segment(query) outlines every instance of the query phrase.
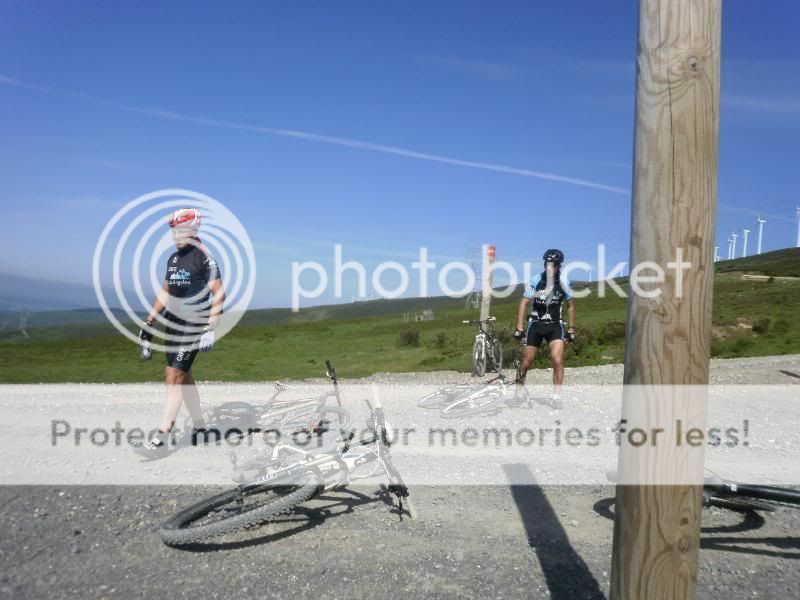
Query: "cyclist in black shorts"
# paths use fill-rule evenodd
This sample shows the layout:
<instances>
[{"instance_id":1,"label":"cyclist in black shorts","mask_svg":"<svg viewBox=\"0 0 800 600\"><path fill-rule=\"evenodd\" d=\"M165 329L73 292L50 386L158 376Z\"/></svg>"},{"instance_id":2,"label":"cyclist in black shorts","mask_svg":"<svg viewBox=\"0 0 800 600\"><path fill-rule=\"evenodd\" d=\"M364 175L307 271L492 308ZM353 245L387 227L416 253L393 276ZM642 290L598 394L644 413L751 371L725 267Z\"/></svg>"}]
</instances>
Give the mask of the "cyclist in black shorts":
<instances>
[{"instance_id":1,"label":"cyclist in black shorts","mask_svg":"<svg viewBox=\"0 0 800 600\"><path fill-rule=\"evenodd\" d=\"M165 281L139 334L143 359L150 359L154 320L163 312L168 324L164 331L167 365L165 370L167 395L162 421L157 435L141 446L135 448L138 453L150 457L156 457L166 454L168 437L174 426L182 402L186 402L195 430L203 429L204 425L199 403L199 396L192 374L192 366L198 351L210 351L214 344L214 329L221 315L225 296L216 262L203 245L198 236L201 218L198 210L188 208L174 211L168 220L177 250L168 258Z\"/></svg>"},{"instance_id":2,"label":"cyclist in black shorts","mask_svg":"<svg viewBox=\"0 0 800 600\"><path fill-rule=\"evenodd\" d=\"M553 408L561 408L560 390L564 377L563 355L566 341L574 341L575 331L575 305L569 281L559 273L564 259L564 253L556 249L548 249L543 256L545 270L533 278L526 287L519 307L515 338L520 340L526 338L522 359L518 368L516 381L517 385L524 385L527 372L534 362L537 352L543 341L547 342L553 367L554 394L552 400ZM562 308L565 301L567 305L568 325L565 330L562 314ZM523 325L527 316L528 322L527 328Z\"/></svg>"}]
</instances>

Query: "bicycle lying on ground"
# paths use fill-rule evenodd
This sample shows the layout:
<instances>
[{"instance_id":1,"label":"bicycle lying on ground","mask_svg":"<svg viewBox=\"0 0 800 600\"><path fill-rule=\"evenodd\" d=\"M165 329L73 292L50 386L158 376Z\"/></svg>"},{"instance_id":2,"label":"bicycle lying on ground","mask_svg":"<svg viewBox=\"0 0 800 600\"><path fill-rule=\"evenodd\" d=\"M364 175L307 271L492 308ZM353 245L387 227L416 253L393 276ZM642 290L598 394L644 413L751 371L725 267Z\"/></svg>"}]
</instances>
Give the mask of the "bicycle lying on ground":
<instances>
[{"instance_id":1,"label":"bicycle lying on ground","mask_svg":"<svg viewBox=\"0 0 800 600\"><path fill-rule=\"evenodd\" d=\"M284 433L306 430L312 432L318 431L322 426L330 426L340 429L348 428L350 421L350 413L343 407L335 370L330 361L326 360L326 375L333 385L333 389L311 398L287 399L279 397L292 388L278 381L275 382L276 390L262 407L241 401L235 401L224 403L205 413L204 418L207 425L206 431L194 435L205 435L207 439L213 437L208 433L212 431L215 437L226 437L229 432L237 434L236 438L248 435L248 430L273 431ZM187 418L185 425L186 431L191 431L191 421ZM336 400L336 405L330 405L329 400Z\"/></svg>"},{"instance_id":2,"label":"bicycle lying on ground","mask_svg":"<svg viewBox=\"0 0 800 600\"><path fill-rule=\"evenodd\" d=\"M786 488L771 486L748 484L732 482L714 475L704 480L703 506L712 506L737 511L756 511L771 512L782 506L791 506L795 508L800 508L800 491Z\"/></svg>"},{"instance_id":3,"label":"bicycle lying on ground","mask_svg":"<svg viewBox=\"0 0 800 600\"><path fill-rule=\"evenodd\" d=\"M367 420L366 438L355 439L355 431L343 432L335 450L324 452L312 452L284 443L279 443L240 463L234 454L232 458L237 486L233 489L201 501L180 511L164 523L160 530L162 540L169 545L181 545L199 542L208 538L252 527L291 510L296 506L313 498L322 492L344 486L355 480L374 476L381 470L389 480L388 490L397 497L401 518L404 511L413 519L416 515L406 485L390 458L389 452L393 431L387 421L375 387L372 402L366 401L370 414ZM372 465L372 469L365 474L362 467Z\"/></svg>"},{"instance_id":4,"label":"bicycle lying on ground","mask_svg":"<svg viewBox=\"0 0 800 600\"><path fill-rule=\"evenodd\" d=\"M530 408L534 401L556 410L563 409L563 403L550 397L546 398L533 398L524 385L518 385L497 369L494 377L477 385L470 383L453 385L441 388L417 401L418 407L430 409L440 409L440 417L447 419L461 418L471 416L497 414L505 406L514 407L524 403ZM518 356L515 352L513 366L518 367Z\"/></svg>"},{"instance_id":5,"label":"bicycle lying on ground","mask_svg":"<svg viewBox=\"0 0 800 600\"><path fill-rule=\"evenodd\" d=\"M499 373L502 368L503 358L503 352L502 345L499 339L495 336L492 324L496 321L496 317L488 317L487 319L481 320L465 320L461 323L478 326L478 332L475 336L472 351L472 365L473 373L480 377L486 374L487 368L491 371Z\"/></svg>"},{"instance_id":6,"label":"bicycle lying on ground","mask_svg":"<svg viewBox=\"0 0 800 600\"><path fill-rule=\"evenodd\" d=\"M506 401L511 403L518 402L528 402L527 395L522 387L518 390L514 382L499 371L494 377L479 385L468 384L449 387L437 391L419 401L417 405L428 408L440 408L440 416L446 419L459 418L483 414L496 414L501 408L501 402ZM523 397L517 397L518 392Z\"/></svg>"},{"instance_id":7,"label":"bicycle lying on ground","mask_svg":"<svg viewBox=\"0 0 800 600\"><path fill-rule=\"evenodd\" d=\"M721 508L739 512L755 511L760 512L771 512L781 507L800 508L800 490L788 488L772 486L740 483L726 480L707 469L708 476L704 478L703 487L703 506ZM616 473L608 473L606 478L615 483L617 479Z\"/></svg>"}]
</instances>

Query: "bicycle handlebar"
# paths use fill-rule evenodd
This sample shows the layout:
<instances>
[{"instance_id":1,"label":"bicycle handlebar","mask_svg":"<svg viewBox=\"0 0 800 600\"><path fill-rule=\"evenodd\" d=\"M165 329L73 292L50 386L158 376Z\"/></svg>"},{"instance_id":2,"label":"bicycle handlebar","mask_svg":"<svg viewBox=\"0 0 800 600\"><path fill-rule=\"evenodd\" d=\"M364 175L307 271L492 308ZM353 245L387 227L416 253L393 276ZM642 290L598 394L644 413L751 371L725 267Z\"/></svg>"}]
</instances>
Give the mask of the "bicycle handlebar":
<instances>
[{"instance_id":1,"label":"bicycle handlebar","mask_svg":"<svg viewBox=\"0 0 800 600\"><path fill-rule=\"evenodd\" d=\"M335 370L330 361L330 360L326 359L325 361L326 369L326 374L330 380L331 379L334 383L337 381L336 376Z\"/></svg>"},{"instance_id":2,"label":"bicycle handlebar","mask_svg":"<svg viewBox=\"0 0 800 600\"><path fill-rule=\"evenodd\" d=\"M497 317L491 316L486 319L482 320L463 320L462 323L465 324L480 324L490 322L495 322Z\"/></svg>"}]
</instances>

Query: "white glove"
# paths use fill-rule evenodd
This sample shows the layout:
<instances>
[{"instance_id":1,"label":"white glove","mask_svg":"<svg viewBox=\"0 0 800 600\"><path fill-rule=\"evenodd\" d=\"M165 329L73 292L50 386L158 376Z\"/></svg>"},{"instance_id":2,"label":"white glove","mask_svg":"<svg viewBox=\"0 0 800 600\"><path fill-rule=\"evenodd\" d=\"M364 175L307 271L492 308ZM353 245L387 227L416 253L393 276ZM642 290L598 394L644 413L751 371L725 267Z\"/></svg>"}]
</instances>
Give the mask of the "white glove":
<instances>
[{"instance_id":1,"label":"white glove","mask_svg":"<svg viewBox=\"0 0 800 600\"><path fill-rule=\"evenodd\" d=\"M199 352L207 352L212 350L215 340L215 335L213 329L207 329L201 336L199 342Z\"/></svg>"},{"instance_id":2,"label":"white glove","mask_svg":"<svg viewBox=\"0 0 800 600\"><path fill-rule=\"evenodd\" d=\"M139 333L139 337L141 353L140 356L143 361L151 360L152 354L152 344L153 334L152 321L146 319L143 323Z\"/></svg>"}]
</instances>

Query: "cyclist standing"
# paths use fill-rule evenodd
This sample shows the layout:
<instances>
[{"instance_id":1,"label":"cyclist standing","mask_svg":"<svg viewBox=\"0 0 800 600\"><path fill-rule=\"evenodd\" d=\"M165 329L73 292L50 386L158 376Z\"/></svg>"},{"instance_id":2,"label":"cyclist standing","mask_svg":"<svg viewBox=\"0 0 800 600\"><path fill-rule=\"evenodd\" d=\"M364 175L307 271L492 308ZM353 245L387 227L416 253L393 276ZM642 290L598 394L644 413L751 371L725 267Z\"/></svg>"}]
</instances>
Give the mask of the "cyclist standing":
<instances>
[{"instance_id":1,"label":"cyclist standing","mask_svg":"<svg viewBox=\"0 0 800 600\"><path fill-rule=\"evenodd\" d=\"M163 312L168 323L164 332L167 365L165 371L167 394L162 421L157 434L149 441L134 449L140 454L152 458L164 456L168 449L168 437L174 426L181 404L185 402L191 417L195 432L205 426L200 408L198 392L191 371L197 352L209 352L214 344L214 330L222 313L225 296L216 262L198 237L201 220L200 211L187 208L174 211L168 219L177 250L168 258L165 280L139 333L143 360L151 358L154 320Z\"/></svg>"},{"instance_id":2,"label":"cyclist standing","mask_svg":"<svg viewBox=\"0 0 800 600\"><path fill-rule=\"evenodd\" d=\"M525 339L525 345L517 373L516 381L517 385L524 385L527 372L534 362L538 349L543 341L547 341L553 369L554 394L552 398L552 408L563 408L560 392L564 377L563 355L566 342L575 340L575 305L569 281L559 273L564 260L564 253L556 249L548 249L543 255L544 271L532 279L525 289L524 296L519 304L517 325L514 337L519 340ZM568 325L565 331L562 315L562 305L567 302ZM528 327L523 327L527 315Z\"/></svg>"}]
</instances>

